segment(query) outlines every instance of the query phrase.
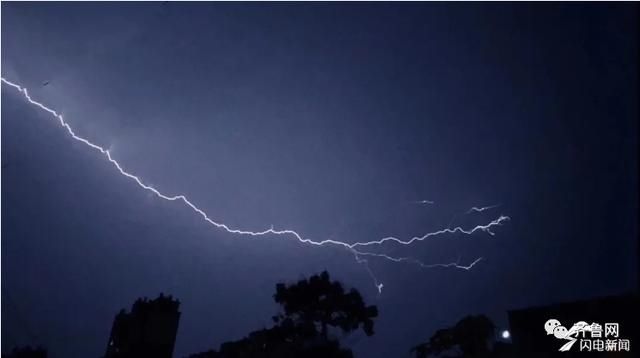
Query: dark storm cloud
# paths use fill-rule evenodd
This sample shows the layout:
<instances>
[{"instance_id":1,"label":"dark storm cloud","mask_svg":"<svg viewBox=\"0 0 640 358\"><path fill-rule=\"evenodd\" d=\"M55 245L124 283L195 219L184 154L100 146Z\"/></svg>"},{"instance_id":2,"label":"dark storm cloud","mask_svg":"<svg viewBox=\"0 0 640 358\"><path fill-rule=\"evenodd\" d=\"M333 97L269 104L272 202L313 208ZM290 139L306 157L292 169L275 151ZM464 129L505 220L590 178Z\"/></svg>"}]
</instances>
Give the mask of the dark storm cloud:
<instances>
[{"instance_id":1,"label":"dark storm cloud","mask_svg":"<svg viewBox=\"0 0 640 358\"><path fill-rule=\"evenodd\" d=\"M183 301L176 356L202 350L270 323L274 283L327 268L333 276L357 287L381 309L374 338L352 340L356 353L368 357L401 356L412 345L468 313L487 312L503 325L505 309L624 291L634 285L637 196L637 17L630 5L312 4L8 4L2 3L2 75L32 89L32 95L62 112L78 132L109 149L126 168L168 193L186 193L217 220L255 230L273 225L295 229L316 240L331 237L350 242L378 239L391 234L404 238L445 227L453 217L475 206L502 203L497 210L455 220L466 227L504 213L513 218L492 237L477 235L471 240L436 239L395 252L433 262L486 257L473 271L425 270L373 260L372 267L387 288L379 298L365 270L344 250L307 247L290 240L245 240L211 229L186 209L153 198L116 173L102 159L68 138L50 118L30 107L10 89L2 88L2 241L2 339L6 346L39 339L58 357L95 356L103 352L113 314L139 296L169 291ZM406 205L428 197L435 205Z\"/></svg>"}]
</instances>

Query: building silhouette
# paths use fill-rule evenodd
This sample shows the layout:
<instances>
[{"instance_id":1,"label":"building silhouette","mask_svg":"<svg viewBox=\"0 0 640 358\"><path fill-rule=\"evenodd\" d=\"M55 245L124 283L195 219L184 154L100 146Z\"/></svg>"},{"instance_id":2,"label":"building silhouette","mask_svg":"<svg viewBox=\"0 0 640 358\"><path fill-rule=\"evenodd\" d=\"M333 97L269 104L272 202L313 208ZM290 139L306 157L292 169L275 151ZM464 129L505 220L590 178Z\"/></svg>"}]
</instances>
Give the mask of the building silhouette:
<instances>
[{"instance_id":1,"label":"building silhouette","mask_svg":"<svg viewBox=\"0 0 640 358\"><path fill-rule=\"evenodd\" d=\"M640 344L640 327L634 314L640 306L640 296L636 293L611 296L516 310L508 311L510 330L514 353L519 357L561 357L565 358L589 356L594 357L633 357L637 355L638 349L637 345ZM584 321L589 323L596 322L602 325L608 322L619 324L619 337L630 340L630 352L590 351L580 351L578 343L568 352L559 352L560 345L567 342L555 338L545 332L545 322L550 319L556 319L568 327L579 321Z\"/></svg>"},{"instance_id":2,"label":"building silhouette","mask_svg":"<svg viewBox=\"0 0 640 358\"><path fill-rule=\"evenodd\" d=\"M29 346L24 347L17 347L13 349L10 353L6 354L2 354L2 358L47 358L47 350L41 347L37 347L33 348Z\"/></svg>"},{"instance_id":3,"label":"building silhouette","mask_svg":"<svg viewBox=\"0 0 640 358\"><path fill-rule=\"evenodd\" d=\"M122 358L139 357L172 358L180 316L178 309L180 302L171 297L161 294L157 299L151 300L145 298L136 300L132 307L131 312L127 313L124 309L117 314L114 320L106 350L105 358Z\"/></svg>"}]
</instances>

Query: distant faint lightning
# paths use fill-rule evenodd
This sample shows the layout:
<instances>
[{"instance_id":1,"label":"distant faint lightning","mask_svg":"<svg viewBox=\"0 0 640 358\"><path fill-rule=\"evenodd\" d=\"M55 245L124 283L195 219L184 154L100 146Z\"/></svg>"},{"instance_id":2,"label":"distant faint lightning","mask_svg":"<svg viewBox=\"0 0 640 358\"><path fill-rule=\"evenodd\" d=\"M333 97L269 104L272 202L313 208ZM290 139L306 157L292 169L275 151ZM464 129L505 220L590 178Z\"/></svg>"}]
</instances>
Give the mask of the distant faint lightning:
<instances>
[{"instance_id":1,"label":"distant faint lightning","mask_svg":"<svg viewBox=\"0 0 640 358\"><path fill-rule=\"evenodd\" d=\"M447 263L426 264L414 258L406 257L402 257L398 258L394 257L384 254L364 252L360 252L356 251L356 256L368 256L377 257L396 262L407 262L415 264L423 268L437 268L435 267L449 268L451 267L465 270L469 270L484 258L481 257L477 258L468 265L461 265L459 261Z\"/></svg>"},{"instance_id":2,"label":"distant faint lightning","mask_svg":"<svg viewBox=\"0 0 640 358\"><path fill-rule=\"evenodd\" d=\"M432 205L436 202L430 200L426 200L426 199L424 200L414 201L413 203L417 204L426 205Z\"/></svg>"},{"instance_id":3,"label":"distant faint lightning","mask_svg":"<svg viewBox=\"0 0 640 358\"><path fill-rule=\"evenodd\" d=\"M120 163L113 158L108 150L76 134L61 114L39 102L32 99L29 95L27 89L1 77L2 82L18 90L26 98L28 102L53 115L73 139L84 144L102 154L118 171L122 175L132 180L141 188L152 193L159 198L169 201L176 201L181 202L203 218L208 223L229 233L234 234L254 237L267 235L286 236L292 237L302 243L317 246L331 245L343 247L353 253L358 263L364 264L380 293L384 284L379 282L369 267L366 259L360 257L367 256L380 258L394 262L410 262L426 268L431 267L453 267L468 270L481 260L481 257L466 267L456 263L426 265L417 260L408 258L396 258L383 254L356 251L356 247L380 245L388 242L403 245L410 245L415 242L422 241L430 237L448 233L452 234L457 233L470 235L477 231L482 231L494 236L490 228L501 225L505 221L510 219L506 216L502 216L485 225L479 225L471 229L466 230L460 227L452 229L449 228L404 240L393 237L388 237L378 240L364 242L348 243L331 239L316 241L302 237L302 235L293 230L287 229L277 230L272 226L268 229L261 231L254 231L232 228L225 224L214 221L201 209L194 204L184 195L166 195L150 185L144 184L140 178L124 170ZM424 200L419 203L428 204L433 204L432 201ZM483 211L491 207L485 208L471 208L479 211Z\"/></svg>"},{"instance_id":4,"label":"distant faint lightning","mask_svg":"<svg viewBox=\"0 0 640 358\"><path fill-rule=\"evenodd\" d=\"M497 204L495 205L488 206L482 207L472 207L465 213L468 214L475 212L480 213L485 211L488 210L499 207L500 205L501 204Z\"/></svg>"}]
</instances>

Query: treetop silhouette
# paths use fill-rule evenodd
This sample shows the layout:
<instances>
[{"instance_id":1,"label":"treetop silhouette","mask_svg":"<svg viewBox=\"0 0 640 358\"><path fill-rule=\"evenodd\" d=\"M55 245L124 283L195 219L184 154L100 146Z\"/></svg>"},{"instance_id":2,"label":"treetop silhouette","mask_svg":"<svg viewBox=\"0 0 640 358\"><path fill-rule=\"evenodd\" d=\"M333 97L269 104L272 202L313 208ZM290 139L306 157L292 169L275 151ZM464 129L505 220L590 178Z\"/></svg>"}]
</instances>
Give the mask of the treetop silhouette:
<instances>
[{"instance_id":1,"label":"treetop silhouette","mask_svg":"<svg viewBox=\"0 0 640 358\"><path fill-rule=\"evenodd\" d=\"M346 334L356 330L361 326L368 337L374 334L374 323L373 318L377 317L378 311L376 306L366 306L358 290L352 289L346 292L341 283L331 281L328 272L324 271L320 274L301 280L295 284L288 286L283 283L276 284L275 301L283 307L284 312L274 317L276 323L289 319L297 323L312 323L320 326L320 334L326 339L329 326L339 328Z\"/></svg>"},{"instance_id":2,"label":"treetop silhouette","mask_svg":"<svg viewBox=\"0 0 640 358\"><path fill-rule=\"evenodd\" d=\"M238 341L222 343L218 352L213 350L190 356L194 358L269 358L273 357L284 358L302 357L315 358L349 358L353 356L350 349L340 347L339 341L329 335L329 329L332 327L346 334L352 333L361 327L368 337L374 334L374 319L378 314L377 306L367 306L359 292L353 288L346 292L342 284L331 280L329 274L325 271L319 274L290 285L280 283L276 285L275 301L282 306L282 311L272 318L275 324L273 327L252 332L246 337Z\"/></svg>"}]
</instances>

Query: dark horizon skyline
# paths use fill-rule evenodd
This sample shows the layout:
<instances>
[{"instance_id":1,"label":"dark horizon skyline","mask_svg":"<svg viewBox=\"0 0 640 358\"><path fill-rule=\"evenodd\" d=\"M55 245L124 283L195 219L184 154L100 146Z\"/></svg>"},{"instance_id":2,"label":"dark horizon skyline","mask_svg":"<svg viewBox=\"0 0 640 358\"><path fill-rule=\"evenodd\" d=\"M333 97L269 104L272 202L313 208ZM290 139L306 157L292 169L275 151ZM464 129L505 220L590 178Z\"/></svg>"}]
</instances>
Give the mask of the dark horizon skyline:
<instances>
[{"instance_id":1,"label":"dark horizon skyline","mask_svg":"<svg viewBox=\"0 0 640 358\"><path fill-rule=\"evenodd\" d=\"M2 78L28 88L32 98L63 114L75 133L108 150L124 169L163 193L184 194L214 220L242 230L291 229L315 241L328 239L351 244L393 236L404 239L452 227L474 228L506 215L512 220L472 235L449 233L410 245L379 244L374 252L432 263L475 264L471 270L437 267L429 269L368 256L370 270L384 287L380 295L367 269L344 247L318 247L271 236L249 240L211 227L187 206L158 199L118 173L103 156L71 138L50 115L32 106L11 86L2 83L2 263L3 341L23 342L38 337L55 355L84 356L99 352L113 312L138 297L167 292L182 300L185 313L178 334L176 356L202 351L269 324L270 291L276 282L293 280L326 269L381 308L376 336L346 338L357 356L397 356L432 333L469 313L487 313L504 328L508 309L625 292L636 288L637 278L637 11L632 5L288 4L85 4L2 4ZM76 348L64 345L71 336L82 342Z\"/></svg>"}]
</instances>

